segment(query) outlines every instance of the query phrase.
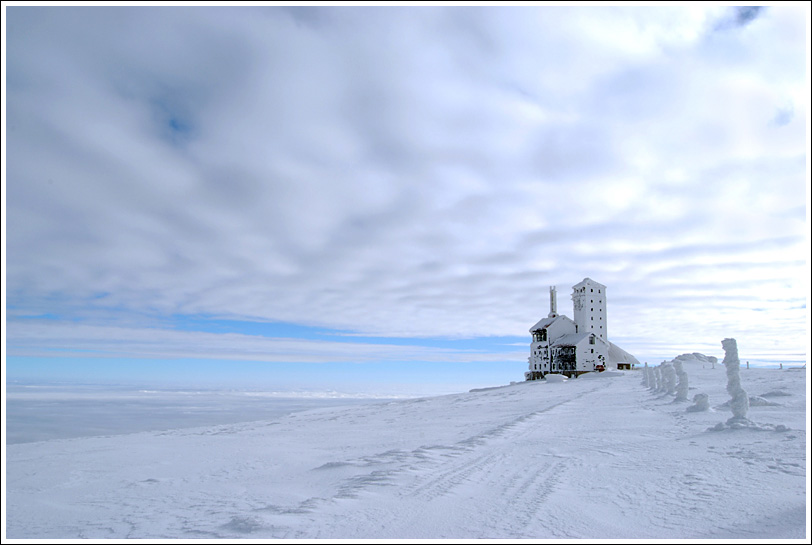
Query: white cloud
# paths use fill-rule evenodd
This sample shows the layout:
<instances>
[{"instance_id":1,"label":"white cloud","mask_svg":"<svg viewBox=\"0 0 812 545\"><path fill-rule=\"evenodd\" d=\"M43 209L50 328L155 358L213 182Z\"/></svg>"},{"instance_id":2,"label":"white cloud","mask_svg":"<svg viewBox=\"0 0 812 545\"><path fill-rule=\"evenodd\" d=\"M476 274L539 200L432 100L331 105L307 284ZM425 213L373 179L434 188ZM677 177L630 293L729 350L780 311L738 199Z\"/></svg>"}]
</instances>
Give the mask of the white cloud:
<instances>
[{"instance_id":1,"label":"white cloud","mask_svg":"<svg viewBox=\"0 0 812 545\"><path fill-rule=\"evenodd\" d=\"M708 336L723 338L752 327L737 301L765 307L756 321L790 325L771 332L798 351L806 283L803 271L808 106L805 100L804 22L796 5L775 5L745 25L721 29L726 11L694 7L644 8L184 8L136 9L8 8L7 286L11 315L47 313L90 320L144 323L155 317L188 314L291 322L394 336L523 335L545 310L547 284L565 288L588 276L610 286L613 330L628 337L695 336L701 302L728 321L699 319Z\"/></svg>"},{"instance_id":2,"label":"white cloud","mask_svg":"<svg viewBox=\"0 0 812 545\"><path fill-rule=\"evenodd\" d=\"M360 343L260 336L234 333L214 333L165 329L52 323L41 321L11 322L8 326L9 355L29 357L136 358L199 358L280 362L332 363L340 362L359 363L377 363L410 361L419 362L500 362L522 356L523 352L496 352L484 350L457 349L377 343Z\"/></svg>"}]
</instances>

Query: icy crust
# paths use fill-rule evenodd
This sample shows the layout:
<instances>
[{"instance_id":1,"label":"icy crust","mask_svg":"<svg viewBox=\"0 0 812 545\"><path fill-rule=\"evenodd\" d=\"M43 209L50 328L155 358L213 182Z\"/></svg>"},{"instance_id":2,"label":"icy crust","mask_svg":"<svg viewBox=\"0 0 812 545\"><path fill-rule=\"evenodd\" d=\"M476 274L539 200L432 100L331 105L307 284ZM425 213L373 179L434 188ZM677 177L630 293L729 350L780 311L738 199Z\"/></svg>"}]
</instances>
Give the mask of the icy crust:
<instances>
[{"instance_id":1,"label":"icy crust","mask_svg":"<svg viewBox=\"0 0 812 545\"><path fill-rule=\"evenodd\" d=\"M9 445L7 449L7 538L12 539L251 539L255 540L332 539L533 539L643 539L805 539L806 523L806 371L751 369L741 375L742 386L758 392L785 391L780 406L751 406L747 419L718 423L720 413L711 410L688 412L667 397L642 386L637 371L589 374L555 384L537 381L453 395L301 412L267 421L136 434ZM691 385L716 403L728 398L724 373L700 366L689 369Z\"/></svg>"},{"instance_id":2,"label":"icy crust","mask_svg":"<svg viewBox=\"0 0 812 545\"><path fill-rule=\"evenodd\" d=\"M777 406L781 404L772 402L760 396L748 396L748 407L763 406ZM730 409L733 400L729 400L716 407Z\"/></svg>"},{"instance_id":3,"label":"icy crust","mask_svg":"<svg viewBox=\"0 0 812 545\"><path fill-rule=\"evenodd\" d=\"M772 390L761 395L762 398L771 397L782 397L791 396L792 394L783 390Z\"/></svg>"},{"instance_id":4,"label":"icy crust","mask_svg":"<svg viewBox=\"0 0 812 545\"><path fill-rule=\"evenodd\" d=\"M707 431L720 431L729 430L748 429L758 431L763 431L786 432L791 429L782 424L759 424L745 418L737 417L732 417L725 422L716 424L715 426L709 427Z\"/></svg>"}]
</instances>

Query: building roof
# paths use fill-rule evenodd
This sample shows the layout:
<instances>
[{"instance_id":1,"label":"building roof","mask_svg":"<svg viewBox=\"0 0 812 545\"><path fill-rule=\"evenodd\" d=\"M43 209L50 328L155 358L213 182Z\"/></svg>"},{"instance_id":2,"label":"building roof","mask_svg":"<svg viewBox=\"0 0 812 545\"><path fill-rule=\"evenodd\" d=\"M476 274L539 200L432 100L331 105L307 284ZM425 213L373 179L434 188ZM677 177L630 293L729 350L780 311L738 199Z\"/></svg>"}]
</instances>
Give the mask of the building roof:
<instances>
[{"instance_id":1,"label":"building roof","mask_svg":"<svg viewBox=\"0 0 812 545\"><path fill-rule=\"evenodd\" d=\"M592 286L605 289L606 286L595 281L587 277L579 283L573 286L573 289L577 289L584 286Z\"/></svg>"},{"instance_id":2,"label":"building roof","mask_svg":"<svg viewBox=\"0 0 812 545\"><path fill-rule=\"evenodd\" d=\"M574 324L574 323L571 319L564 315L559 315L554 317L547 317L542 319L529 329L530 332L540 330L548 327L558 320L566 320Z\"/></svg>"},{"instance_id":3,"label":"building roof","mask_svg":"<svg viewBox=\"0 0 812 545\"><path fill-rule=\"evenodd\" d=\"M609 348L608 357L609 363L627 362L632 363L639 365L640 363L638 359L634 356L613 343L609 342Z\"/></svg>"}]
</instances>

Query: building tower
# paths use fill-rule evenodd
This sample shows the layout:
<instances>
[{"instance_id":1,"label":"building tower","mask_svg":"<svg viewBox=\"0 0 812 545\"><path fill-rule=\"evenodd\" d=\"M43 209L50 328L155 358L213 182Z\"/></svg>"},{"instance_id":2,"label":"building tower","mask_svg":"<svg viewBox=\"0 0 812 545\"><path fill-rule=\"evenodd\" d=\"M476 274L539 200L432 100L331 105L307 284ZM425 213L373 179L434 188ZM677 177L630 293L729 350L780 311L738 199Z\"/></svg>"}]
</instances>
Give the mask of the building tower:
<instances>
[{"instance_id":1,"label":"building tower","mask_svg":"<svg viewBox=\"0 0 812 545\"><path fill-rule=\"evenodd\" d=\"M557 311L557 295L555 286L550 286L550 311L547 318L553 318L558 316Z\"/></svg>"},{"instance_id":2,"label":"building tower","mask_svg":"<svg viewBox=\"0 0 812 545\"><path fill-rule=\"evenodd\" d=\"M593 333L603 340L608 342L606 302L606 287L586 277L583 281L573 286L573 313L578 333L587 332Z\"/></svg>"}]
</instances>

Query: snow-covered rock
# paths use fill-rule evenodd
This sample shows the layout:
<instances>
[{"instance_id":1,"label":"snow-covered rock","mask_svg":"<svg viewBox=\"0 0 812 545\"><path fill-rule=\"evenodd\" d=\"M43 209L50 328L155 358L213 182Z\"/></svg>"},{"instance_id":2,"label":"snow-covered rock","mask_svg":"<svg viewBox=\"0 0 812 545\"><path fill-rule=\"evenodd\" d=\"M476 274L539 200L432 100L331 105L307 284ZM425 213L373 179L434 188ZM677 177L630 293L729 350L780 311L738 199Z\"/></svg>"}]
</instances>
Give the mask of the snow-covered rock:
<instances>
[{"instance_id":1,"label":"snow-covered rock","mask_svg":"<svg viewBox=\"0 0 812 545\"><path fill-rule=\"evenodd\" d=\"M697 393L693 398L693 405L686 408L686 412L693 412L708 411L710 408L709 402L709 398L708 394L702 393Z\"/></svg>"},{"instance_id":2,"label":"snow-covered rock","mask_svg":"<svg viewBox=\"0 0 812 545\"><path fill-rule=\"evenodd\" d=\"M718 358L714 356L707 356L697 352L692 353L685 353L675 357L674 360L679 360L685 362L692 362L709 363L714 364L718 362Z\"/></svg>"}]
</instances>

